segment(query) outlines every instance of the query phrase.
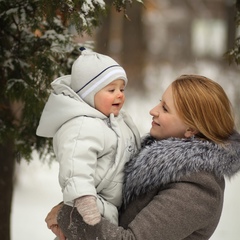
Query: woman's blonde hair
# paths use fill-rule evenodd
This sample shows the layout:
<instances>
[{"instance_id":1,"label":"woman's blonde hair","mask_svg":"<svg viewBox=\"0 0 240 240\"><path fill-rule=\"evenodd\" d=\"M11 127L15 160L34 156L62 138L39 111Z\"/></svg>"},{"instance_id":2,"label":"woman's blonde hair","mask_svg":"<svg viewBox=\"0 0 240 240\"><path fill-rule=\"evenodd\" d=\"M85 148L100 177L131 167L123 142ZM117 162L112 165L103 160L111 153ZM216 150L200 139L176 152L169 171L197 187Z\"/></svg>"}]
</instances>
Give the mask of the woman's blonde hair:
<instances>
[{"instance_id":1,"label":"woman's blonde hair","mask_svg":"<svg viewBox=\"0 0 240 240\"><path fill-rule=\"evenodd\" d=\"M217 83L205 77L197 75L182 75L173 82L172 85L173 96L176 109L181 119L190 127L195 130L199 132L196 136L208 139L217 143L222 143L233 133L235 125L233 113L231 104L225 92L221 86Z\"/></svg>"}]
</instances>

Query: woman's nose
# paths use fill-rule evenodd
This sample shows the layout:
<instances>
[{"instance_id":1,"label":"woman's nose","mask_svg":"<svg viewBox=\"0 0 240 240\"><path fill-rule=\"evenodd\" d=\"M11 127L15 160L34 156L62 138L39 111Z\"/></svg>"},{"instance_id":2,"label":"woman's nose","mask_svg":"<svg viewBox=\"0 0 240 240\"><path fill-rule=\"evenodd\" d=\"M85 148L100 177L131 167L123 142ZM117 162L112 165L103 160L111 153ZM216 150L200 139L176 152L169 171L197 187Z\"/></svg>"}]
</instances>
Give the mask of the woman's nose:
<instances>
[{"instance_id":1,"label":"woman's nose","mask_svg":"<svg viewBox=\"0 0 240 240\"><path fill-rule=\"evenodd\" d=\"M154 108L149 111L151 112L149 112L151 116L158 116L159 112L158 114L157 107L154 107Z\"/></svg>"}]
</instances>

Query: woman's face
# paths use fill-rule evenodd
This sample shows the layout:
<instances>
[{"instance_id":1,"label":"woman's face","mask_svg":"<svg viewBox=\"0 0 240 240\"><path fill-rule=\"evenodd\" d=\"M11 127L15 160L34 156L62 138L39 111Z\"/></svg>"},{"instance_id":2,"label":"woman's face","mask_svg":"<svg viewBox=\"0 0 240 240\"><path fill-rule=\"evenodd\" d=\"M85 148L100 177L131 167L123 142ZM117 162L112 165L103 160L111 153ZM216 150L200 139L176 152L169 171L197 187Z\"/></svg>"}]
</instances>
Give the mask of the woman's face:
<instances>
[{"instance_id":1,"label":"woman's face","mask_svg":"<svg viewBox=\"0 0 240 240\"><path fill-rule=\"evenodd\" d=\"M191 137L187 134L189 134L189 130L187 125L181 120L176 111L176 110L173 99L172 93L172 89L171 85L170 85L163 94L162 99L158 105L153 108L150 112L150 114L152 117L152 127L150 131L151 136L152 136L157 139L165 139L171 137L176 137L180 138Z\"/></svg>"}]
</instances>

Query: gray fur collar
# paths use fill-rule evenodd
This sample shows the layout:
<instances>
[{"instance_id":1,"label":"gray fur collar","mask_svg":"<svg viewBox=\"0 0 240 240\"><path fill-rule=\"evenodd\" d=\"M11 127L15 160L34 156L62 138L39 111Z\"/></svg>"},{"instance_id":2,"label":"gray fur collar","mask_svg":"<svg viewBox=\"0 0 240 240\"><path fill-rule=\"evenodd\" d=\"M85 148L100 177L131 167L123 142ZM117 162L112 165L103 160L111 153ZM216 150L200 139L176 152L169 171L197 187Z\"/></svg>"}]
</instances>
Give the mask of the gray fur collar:
<instances>
[{"instance_id":1,"label":"gray fur collar","mask_svg":"<svg viewBox=\"0 0 240 240\"><path fill-rule=\"evenodd\" d=\"M166 185L170 182L178 181L182 177L196 172L203 171L212 172L219 177L231 177L240 170L240 135L235 132L229 139L229 144L223 147L208 141L202 141L195 138L187 139L170 138L165 140L158 141L148 135L143 141L141 151L131 160L126 165L123 192L123 201L125 205L138 196L146 193L157 187Z\"/></svg>"}]
</instances>

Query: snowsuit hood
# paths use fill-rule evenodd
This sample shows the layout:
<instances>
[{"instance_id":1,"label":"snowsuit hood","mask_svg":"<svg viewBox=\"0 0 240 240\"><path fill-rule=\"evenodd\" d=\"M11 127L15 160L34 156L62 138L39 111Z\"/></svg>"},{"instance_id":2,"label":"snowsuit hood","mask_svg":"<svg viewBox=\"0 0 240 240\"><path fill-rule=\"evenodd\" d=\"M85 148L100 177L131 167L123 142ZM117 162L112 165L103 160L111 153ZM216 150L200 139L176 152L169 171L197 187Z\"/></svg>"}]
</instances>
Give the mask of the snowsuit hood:
<instances>
[{"instance_id":1,"label":"snowsuit hood","mask_svg":"<svg viewBox=\"0 0 240 240\"><path fill-rule=\"evenodd\" d=\"M93 108L83 101L70 87L71 75L66 75L56 79L56 80L51 83L53 90L49 97L49 98L44 108L37 131L37 136L48 137L53 137L59 128L66 122L76 117L81 116L97 117L103 120L108 118L104 114Z\"/></svg>"}]
</instances>

